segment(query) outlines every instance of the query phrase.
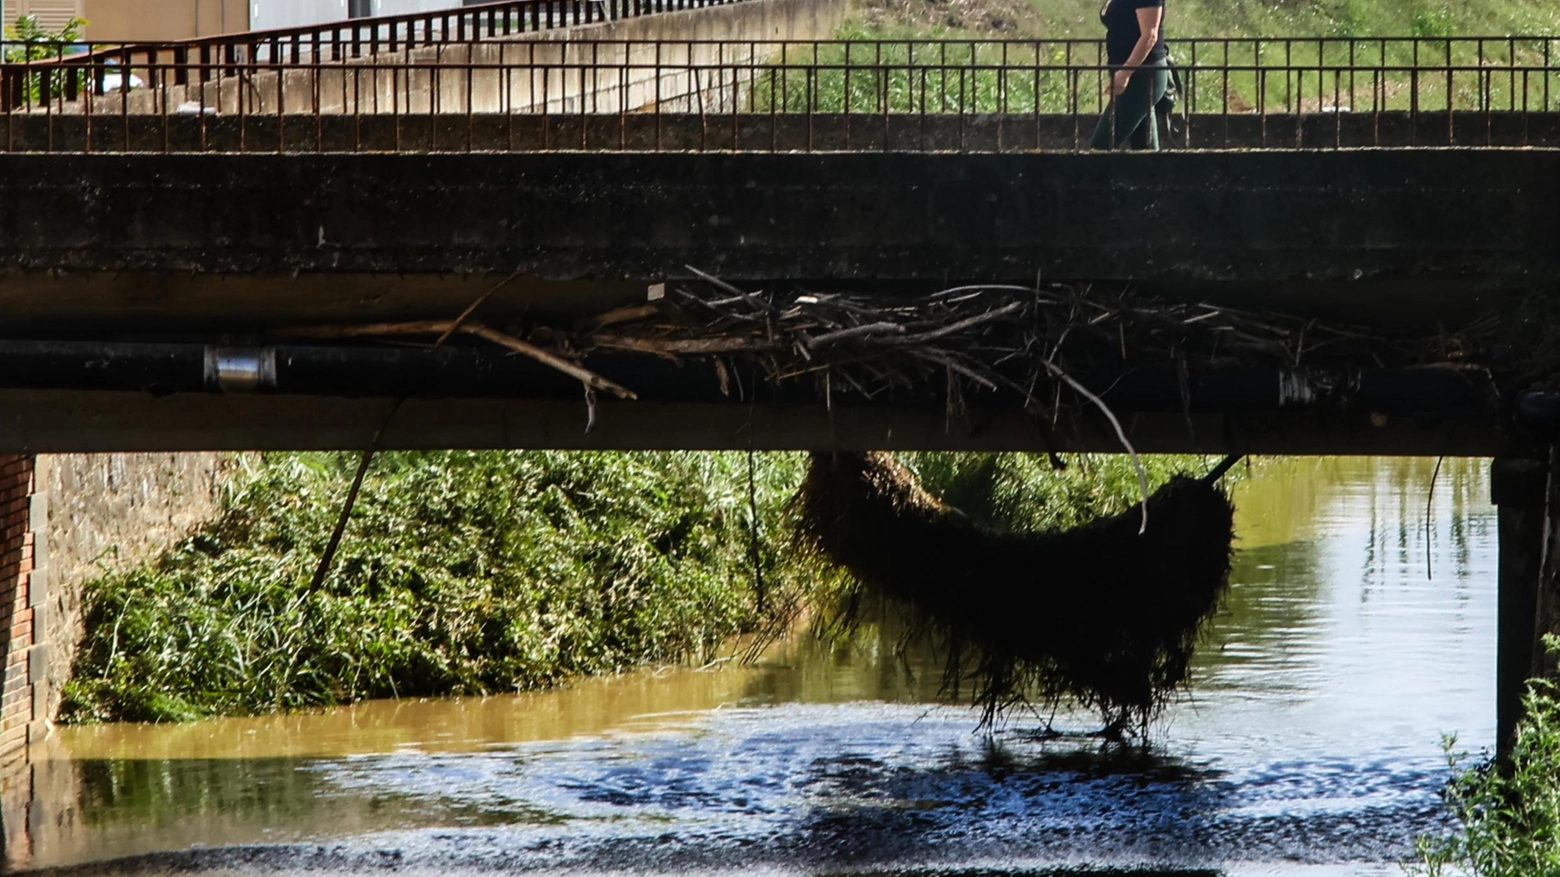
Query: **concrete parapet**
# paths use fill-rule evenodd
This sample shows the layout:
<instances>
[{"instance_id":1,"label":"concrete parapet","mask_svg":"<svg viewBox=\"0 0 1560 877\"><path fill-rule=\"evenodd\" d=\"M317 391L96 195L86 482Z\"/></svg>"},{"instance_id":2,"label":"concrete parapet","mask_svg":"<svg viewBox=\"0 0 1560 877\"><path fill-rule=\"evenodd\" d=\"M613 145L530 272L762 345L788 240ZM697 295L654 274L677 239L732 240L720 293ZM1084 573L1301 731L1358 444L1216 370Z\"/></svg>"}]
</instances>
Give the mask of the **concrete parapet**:
<instances>
[{"instance_id":1,"label":"concrete parapet","mask_svg":"<svg viewBox=\"0 0 1560 877\"><path fill-rule=\"evenodd\" d=\"M617 151L866 152L1065 152L1086 149L1095 121L1091 115L951 114L732 113L706 89L669 103L709 100L705 111L493 113L385 113L369 115L203 116L180 115L109 118L24 116L0 127L0 152L446 152ZM1359 115L1211 114L1192 116L1176 144L1181 148L1222 150L1471 147L1560 147L1560 113L1461 112L1450 115L1385 112Z\"/></svg>"},{"instance_id":2,"label":"concrete parapet","mask_svg":"<svg viewBox=\"0 0 1560 877\"><path fill-rule=\"evenodd\" d=\"M1364 150L1060 154L764 153L635 153L220 155L12 155L0 195L0 301L13 325L86 337L92 326L168 326L200 306L217 331L301 321L358 273L375 279L343 306L362 319L394 303L394 314L448 317L447 301L423 314L431 299L385 297L431 277L523 273L550 281L653 282L689 276L688 264L732 280L811 282L1032 281L1037 272L1056 280L1245 285L1265 291L1244 304L1277 307L1269 290L1290 288L1307 310L1406 305L1431 322L1468 313L1482 291L1551 283L1560 273L1555 205L1560 198L1560 149ZM288 282L245 287L230 275L272 275ZM118 282L139 272L160 272L166 283ZM190 277L188 306L161 294L183 284ZM319 293L293 297L317 277Z\"/></svg>"}]
</instances>

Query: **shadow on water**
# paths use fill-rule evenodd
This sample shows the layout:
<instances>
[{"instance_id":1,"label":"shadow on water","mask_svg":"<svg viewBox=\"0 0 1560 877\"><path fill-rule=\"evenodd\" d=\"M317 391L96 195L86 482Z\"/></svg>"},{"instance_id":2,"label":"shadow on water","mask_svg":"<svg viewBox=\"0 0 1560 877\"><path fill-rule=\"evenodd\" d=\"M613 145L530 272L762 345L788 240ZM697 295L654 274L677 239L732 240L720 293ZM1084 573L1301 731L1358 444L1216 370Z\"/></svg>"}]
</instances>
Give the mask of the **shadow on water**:
<instances>
[{"instance_id":1,"label":"shadow on water","mask_svg":"<svg viewBox=\"0 0 1560 877\"><path fill-rule=\"evenodd\" d=\"M43 872L82 875L208 869L378 870L391 864L448 873L514 867L633 864L669 872L691 866L719 870L733 865L732 837L696 826L716 814L774 816L781 830L765 833L747 827L736 840L749 863L803 874L1140 875L1217 874L1206 869L1078 868L902 869L882 866L908 862L930 865L1013 844L1024 860L1073 848L1087 833L1104 840L1118 830L1196 834L1197 815L1222 808L1216 773L1138 746L1050 752L989 738L972 747L956 741L928 766L850 754L812 757L782 788L747 782L764 777L763 767L744 778L708 758L701 764L675 749L562 782L576 803L635 813L663 813L664 828L681 827L701 848L699 855L667 849L665 833L600 836L594 849L577 843L592 821L614 821L573 806L556 813L503 795L507 780L524 787L527 756L510 750L492 754L485 770L473 769L469 755L440 769L433 755L399 765L393 756L364 758L356 776L343 776L337 764L308 758L113 760L62 762L77 784L83 822L107 848L129 849L129 838L140 832L160 831L165 848L230 845L224 849L145 854ZM450 844L407 844L402 837L364 846L299 843L325 822L334 834L363 837L414 824L443 826ZM503 847L529 848L537 857L466 848L459 830L509 828ZM734 762L775 740L761 732L731 753ZM255 846L243 825L266 824L271 845ZM576 842L549 844L548 830L563 827ZM786 805L799 799L816 803L790 819ZM1057 850L1033 842L1036 833L1052 836ZM445 795L429 790L430 779L447 782Z\"/></svg>"},{"instance_id":2,"label":"shadow on water","mask_svg":"<svg viewBox=\"0 0 1560 877\"><path fill-rule=\"evenodd\" d=\"M1020 859L1066 856L1080 846L1116 856L1129 851L1131 835L1152 836L1184 857L1209 816L1228 808L1228 789L1220 786L1216 772L1146 748L1117 746L1058 752L1026 752L1000 741L988 741L976 751L953 752L937 767L912 771L871 758L824 760L812 766L807 781L824 799L851 802L850 807L820 807L797 825L798 845L828 851L841 863L875 863L888 858L916 862L935 862L999 850Z\"/></svg>"}]
</instances>

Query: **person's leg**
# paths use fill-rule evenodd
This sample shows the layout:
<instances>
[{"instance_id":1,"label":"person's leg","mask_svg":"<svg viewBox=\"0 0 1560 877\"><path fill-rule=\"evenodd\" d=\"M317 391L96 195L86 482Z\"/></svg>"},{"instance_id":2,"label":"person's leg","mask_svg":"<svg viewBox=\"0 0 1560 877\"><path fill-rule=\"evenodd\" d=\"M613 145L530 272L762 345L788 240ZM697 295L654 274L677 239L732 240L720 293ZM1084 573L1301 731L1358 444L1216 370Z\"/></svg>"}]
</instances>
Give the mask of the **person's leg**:
<instances>
[{"instance_id":1,"label":"person's leg","mask_svg":"<svg viewBox=\"0 0 1560 877\"><path fill-rule=\"evenodd\" d=\"M1090 141L1091 148L1097 150L1109 150L1112 146L1113 133L1116 122L1119 101L1114 97L1100 117Z\"/></svg>"},{"instance_id":2,"label":"person's leg","mask_svg":"<svg viewBox=\"0 0 1560 877\"><path fill-rule=\"evenodd\" d=\"M1160 147L1159 132L1159 115L1156 111L1157 104L1163 97L1168 88L1169 78L1169 69L1163 65L1144 69L1133 79L1152 73L1152 85L1148 98L1148 111L1144 120L1132 134L1131 145L1134 150L1158 151Z\"/></svg>"},{"instance_id":3,"label":"person's leg","mask_svg":"<svg viewBox=\"0 0 1560 877\"><path fill-rule=\"evenodd\" d=\"M1158 142L1156 126L1152 122L1153 106L1168 88L1168 70L1162 65L1142 68L1132 76L1125 91L1114 99L1101 117L1091 140L1091 146L1096 149L1107 149L1120 146L1132 140L1135 148L1157 148ZM1138 146L1138 131L1147 128L1145 146Z\"/></svg>"}]
</instances>

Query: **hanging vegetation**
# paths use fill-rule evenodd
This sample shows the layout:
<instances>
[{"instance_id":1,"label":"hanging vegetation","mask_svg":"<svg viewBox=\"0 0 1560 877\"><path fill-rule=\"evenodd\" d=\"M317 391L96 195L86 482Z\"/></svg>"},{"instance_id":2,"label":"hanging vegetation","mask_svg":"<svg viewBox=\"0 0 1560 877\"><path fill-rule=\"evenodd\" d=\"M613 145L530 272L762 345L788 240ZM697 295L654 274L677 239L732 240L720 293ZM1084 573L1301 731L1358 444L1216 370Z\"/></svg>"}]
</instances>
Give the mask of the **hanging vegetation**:
<instances>
[{"instance_id":1,"label":"hanging vegetation","mask_svg":"<svg viewBox=\"0 0 1560 877\"><path fill-rule=\"evenodd\" d=\"M1029 698L1048 705L1070 700L1098 710L1112 731L1142 729L1176 687L1185 682L1194 645L1228 585L1234 509L1212 478L1174 477L1149 498L1147 527L1136 508L1068 530L1005 533L978 525L924 491L911 472L887 454L816 453L794 501L802 543L849 572L858 585L845 593L843 612L849 618L872 596L906 609L946 652L945 685L955 695L966 687L989 723L1005 709Z\"/></svg>"}]
</instances>

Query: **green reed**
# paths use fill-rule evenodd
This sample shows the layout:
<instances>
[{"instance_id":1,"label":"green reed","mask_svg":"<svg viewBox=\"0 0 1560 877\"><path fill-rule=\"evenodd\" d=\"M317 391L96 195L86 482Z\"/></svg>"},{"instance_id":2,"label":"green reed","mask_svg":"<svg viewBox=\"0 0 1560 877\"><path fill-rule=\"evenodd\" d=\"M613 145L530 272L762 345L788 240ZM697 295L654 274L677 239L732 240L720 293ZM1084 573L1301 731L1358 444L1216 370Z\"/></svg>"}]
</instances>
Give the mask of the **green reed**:
<instances>
[{"instance_id":1,"label":"green reed","mask_svg":"<svg viewBox=\"0 0 1560 877\"><path fill-rule=\"evenodd\" d=\"M1443 796L1460 823L1461 830L1446 837L1425 837L1418 840L1418 861L1406 867L1409 873L1435 877L1460 873L1477 877L1555 877L1560 874L1560 686L1550 679L1533 679L1523 699L1524 711L1509 758L1502 760L1478 760L1455 750L1456 738L1447 737L1445 744L1453 777ZM1552 654L1560 649L1560 640L1547 636L1546 644Z\"/></svg>"}]
</instances>

